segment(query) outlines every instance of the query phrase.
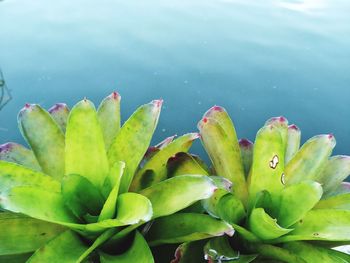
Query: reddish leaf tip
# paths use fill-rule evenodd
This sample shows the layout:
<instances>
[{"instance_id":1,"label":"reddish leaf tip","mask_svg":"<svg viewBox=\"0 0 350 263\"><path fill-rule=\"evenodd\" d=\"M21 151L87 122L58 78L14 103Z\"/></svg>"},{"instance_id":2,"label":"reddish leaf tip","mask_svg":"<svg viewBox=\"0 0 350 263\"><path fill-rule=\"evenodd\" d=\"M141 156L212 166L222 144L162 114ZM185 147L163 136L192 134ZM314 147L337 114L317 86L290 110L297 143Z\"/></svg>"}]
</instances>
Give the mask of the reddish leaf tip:
<instances>
[{"instance_id":1,"label":"reddish leaf tip","mask_svg":"<svg viewBox=\"0 0 350 263\"><path fill-rule=\"evenodd\" d=\"M288 126L288 129L299 131L300 130L298 126L294 124L292 124Z\"/></svg>"},{"instance_id":2,"label":"reddish leaf tip","mask_svg":"<svg viewBox=\"0 0 350 263\"><path fill-rule=\"evenodd\" d=\"M0 145L0 153L5 152L7 152L12 149L13 145L12 143L7 143Z\"/></svg>"},{"instance_id":3,"label":"reddish leaf tip","mask_svg":"<svg viewBox=\"0 0 350 263\"><path fill-rule=\"evenodd\" d=\"M59 111L63 109L67 109L67 105L64 103L57 103L51 107L48 111L49 113L53 113Z\"/></svg>"},{"instance_id":4,"label":"reddish leaf tip","mask_svg":"<svg viewBox=\"0 0 350 263\"><path fill-rule=\"evenodd\" d=\"M153 100L152 102L156 107L160 108L162 106L163 102L163 100L161 99L157 100Z\"/></svg>"},{"instance_id":5,"label":"reddish leaf tip","mask_svg":"<svg viewBox=\"0 0 350 263\"><path fill-rule=\"evenodd\" d=\"M121 97L119 93L115 91L113 92L112 93L110 96L112 99L119 100Z\"/></svg>"},{"instance_id":6,"label":"reddish leaf tip","mask_svg":"<svg viewBox=\"0 0 350 263\"><path fill-rule=\"evenodd\" d=\"M239 140L239 145L244 148L249 148L253 146L253 143L249 140L245 138L243 138Z\"/></svg>"}]
</instances>

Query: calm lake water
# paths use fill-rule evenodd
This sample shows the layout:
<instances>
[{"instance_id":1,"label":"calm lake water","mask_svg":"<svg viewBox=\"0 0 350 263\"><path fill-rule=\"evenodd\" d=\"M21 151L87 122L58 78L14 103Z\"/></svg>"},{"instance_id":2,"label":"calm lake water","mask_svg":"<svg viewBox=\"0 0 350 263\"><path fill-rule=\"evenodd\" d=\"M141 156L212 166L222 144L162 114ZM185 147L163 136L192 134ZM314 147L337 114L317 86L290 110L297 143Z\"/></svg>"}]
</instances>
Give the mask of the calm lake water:
<instances>
[{"instance_id":1,"label":"calm lake water","mask_svg":"<svg viewBox=\"0 0 350 263\"><path fill-rule=\"evenodd\" d=\"M333 132L337 140L336 154L350 154L350 0L272 0L262 1L230 0L136 1L86 0L82 1L6 0L0 2L0 66L13 97L12 101L0 111L0 143L11 141L23 142L17 128L16 115L26 102L39 103L47 108L56 102L66 102L71 106L85 96L98 104L103 97L116 90L122 95L122 113L124 120L141 104L157 98L165 99L164 107L154 141L170 135L196 131L196 124L206 110L215 104L225 107L234 120L239 136L253 140L257 129L271 116L283 115L300 127L303 133L303 141L316 134ZM203 154L198 142L194 148L194 152Z\"/></svg>"}]
</instances>

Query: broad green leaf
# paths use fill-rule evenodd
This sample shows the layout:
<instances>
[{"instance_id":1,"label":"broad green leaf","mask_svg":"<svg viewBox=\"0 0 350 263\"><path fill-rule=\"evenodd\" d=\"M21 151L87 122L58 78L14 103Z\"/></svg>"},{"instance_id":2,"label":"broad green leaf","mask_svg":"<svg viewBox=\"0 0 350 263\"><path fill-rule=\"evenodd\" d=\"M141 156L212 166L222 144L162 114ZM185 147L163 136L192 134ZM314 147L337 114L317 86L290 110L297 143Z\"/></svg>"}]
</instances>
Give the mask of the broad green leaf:
<instances>
[{"instance_id":1,"label":"broad green leaf","mask_svg":"<svg viewBox=\"0 0 350 263\"><path fill-rule=\"evenodd\" d=\"M226 234L232 236L234 232L233 228L228 224L223 221L215 219L208 215L193 213L178 213L159 218L155 220L146 236L150 246L154 246L162 244L176 243L180 243L194 241L204 239L215 236L220 236Z\"/></svg>"},{"instance_id":2,"label":"broad green leaf","mask_svg":"<svg viewBox=\"0 0 350 263\"><path fill-rule=\"evenodd\" d=\"M117 202L116 208L117 212L117 219L125 224L125 225L130 224L135 224L148 221L151 219L153 214L152 209L152 205L149 199L144 196L140 194L134 193L124 193L119 196Z\"/></svg>"},{"instance_id":3,"label":"broad green leaf","mask_svg":"<svg viewBox=\"0 0 350 263\"><path fill-rule=\"evenodd\" d=\"M253 148L254 146L252 142L247 139L240 139L239 142L240 149L241 153L244 170L246 178L248 177L251 167L253 159Z\"/></svg>"},{"instance_id":4,"label":"broad green leaf","mask_svg":"<svg viewBox=\"0 0 350 263\"><path fill-rule=\"evenodd\" d=\"M175 259L170 263L204 263L208 262L204 259L204 256L203 249L208 240L199 240L197 241L187 242L182 244L176 249L175 254Z\"/></svg>"},{"instance_id":5,"label":"broad green leaf","mask_svg":"<svg viewBox=\"0 0 350 263\"><path fill-rule=\"evenodd\" d=\"M283 242L301 240L314 240L337 241L350 241L350 210L324 209L318 209L316 210L312 210L307 213L304 218L291 227L295 229L287 235L276 240L275 242Z\"/></svg>"},{"instance_id":6,"label":"broad green leaf","mask_svg":"<svg viewBox=\"0 0 350 263\"><path fill-rule=\"evenodd\" d=\"M303 182L286 187L282 192L278 217L277 215L279 225L285 227L289 227L304 217L306 213L314 207L321 198L323 192L320 184L316 182L310 181L303 181Z\"/></svg>"},{"instance_id":7,"label":"broad green leaf","mask_svg":"<svg viewBox=\"0 0 350 263\"><path fill-rule=\"evenodd\" d=\"M322 200L316 204L315 209L333 209L350 210L350 192L348 193L342 194L330 197Z\"/></svg>"},{"instance_id":8,"label":"broad green leaf","mask_svg":"<svg viewBox=\"0 0 350 263\"><path fill-rule=\"evenodd\" d=\"M66 167L65 174L78 174L86 178L99 188L103 185L104 181L108 174L109 168L102 132L94 105L89 101L85 99L75 105L71 111L68 120L66 134L66 156L65 163Z\"/></svg>"},{"instance_id":9,"label":"broad green leaf","mask_svg":"<svg viewBox=\"0 0 350 263\"><path fill-rule=\"evenodd\" d=\"M43 220L54 223L58 223L60 222L67 223L71 223L76 222L77 219L73 216L65 205L63 198L61 194L49 191L31 186L19 186L17 187L13 187L10 191L3 195L0 201L0 205L5 209L17 213L22 213L29 216L34 218Z\"/></svg>"},{"instance_id":10,"label":"broad green leaf","mask_svg":"<svg viewBox=\"0 0 350 263\"><path fill-rule=\"evenodd\" d=\"M339 155L337 156L333 156L328 160L326 165L319 177L318 180L323 186L324 192L326 193L330 192L340 185L344 179L345 180L350 174L350 156Z\"/></svg>"},{"instance_id":11,"label":"broad green leaf","mask_svg":"<svg viewBox=\"0 0 350 263\"><path fill-rule=\"evenodd\" d=\"M272 207L277 207L279 202L280 193L284 187L284 183L283 179L284 175L284 162L285 146L282 131L286 130L286 122L283 118L283 122L278 124L272 123L261 128L257 133L254 145L253 156L253 161L250 173L249 182L249 201L250 205L249 208L251 209L255 201L257 193L266 189L271 195Z\"/></svg>"},{"instance_id":12,"label":"broad green leaf","mask_svg":"<svg viewBox=\"0 0 350 263\"><path fill-rule=\"evenodd\" d=\"M168 176L171 177L187 174L196 174L209 175L209 174L208 170L204 169L201 165L195 158L195 157L187 153L186 153L180 152L182 153L177 153L173 158L169 159L168 163L167 164L168 172Z\"/></svg>"},{"instance_id":13,"label":"broad green leaf","mask_svg":"<svg viewBox=\"0 0 350 263\"><path fill-rule=\"evenodd\" d=\"M233 190L235 195L245 204L248 197L247 187L245 179L243 163L237 137L233 139L229 137L219 122L211 118L204 117L198 124L198 128L200 131L202 144L203 144L214 166L217 175L225 177L232 182L235 186Z\"/></svg>"},{"instance_id":14,"label":"broad green leaf","mask_svg":"<svg viewBox=\"0 0 350 263\"><path fill-rule=\"evenodd\" d=\"M41 263L45 262L56 263L77 263L79 258L88 248L78 236L77 234L70 230L68 230L59 235L53 239L44 246L37 250L33 255L26 263Z\"/></svg>"},{"instance_id":15,"label":"broad green leaf","mask_svg":"<svg viewBox=\"0 0 350 263\"><path fill-rule=\"evenodd\" d=\"M83 225L81 224L73 224L67 225L70 227L84 233L100 233L105 230L112 228L123 226L131 225L135 225L136 227L141 224L148 221L152 218L152 207L150 201L145 197L139 194L133 193L125 193L118 196L117 205L116 204L117 217L114 219L106 219L100 222ZM126 234L133 230L132 228L130 231L125 231Z\"/></svg>"},{"instance_id":16,"label":"broad green leaf","mask_svg":"<svg viewBox=\"0 0 350 263\"><path fill-rule=\"evenodd\" d=\"M231 224L236 224L240 223L242 219L246 217L246 211L243 204L242 203L238 198L231 194L228 194L222 197L221 197L218 203L216 208L219 218Z\"/></svg>"},{"instance_id":17,"label":"broad green leaf","mask_svg":"<svg viewBox=\"0 0 350 263\"><path fill-rule=\"evenodd\" d=\"M163 180L167 179L167 163L170 158L179 152L187 152L190 148L194 140L198 138L199 135L196 133L190 133L182 136L173 141L152 156L138 172L136 173L129 190L136 192L148 187ZM150 178L147 178L147 171L153 171L154 175Z\"/></svg>"},{"instance_id":18,"label":"broad green leaf","mask_svg":"<svg viewBox=\"0 0 350 263\"><path fill-rule=\"evenodd\" d=\"M0 262L9 263L23 263L27 262L28 258L32 255L32 252L28 253L21 254L5 255L0 256Z\"/></svg>"},{"instance_id":19,"label":"broad green leaf","mask_svg":"<svg viewBox=\"0 0 350 263\"><path fill-rule=\"evenodd\" d=\"M208 198L213 194L216 188L213 182L208 176L200 175L181 175L166 180L154 185L141 191L140 194L146 196L151 201L153 210L153 218L172 214L191 205L197 201Z\"/></svg>"},{"instance_id":20,"label":"broad green leaf","mask_svg":"<svg viewBox=\"0 0 350 263\"><path fill-rule=\"evenodd\" d=\"M229 263L248 263L253 261L257 256L258 255L241 255L239 251L238 250L234 250L230 245L227 237L225 236L220 236L222 237L211 238L207 243L204 248L205 258L211 262L216 262L221 260L221 261Z\"/></svg>"},{"instance_id":21,"label":"broad green leaf","mask_svg":"<svg viewBox=\"0 0 350 263\"><path fill-rule=\"evenodd\" d=\"M84 235L98 234L107 229L131 224L135 224L149 220L152 215L151 205L148 199L137 194L128 193L123 196L119 196L117 204L117 210L119 211L116 219L109 219L97 223L83 224L77 223L77 219L71 213L65 205L64 200L61 194L55 193L32 187L15 187L1 200L1 204L4 209L15 212L19 212L35 218L62 225L75 230ZM131 198L134 202L129 202Z\"/></svg>"},{"instance_id":22,"label":"broad green leaf","mask_svg":"<svg viewBox=\"0 0 350 263\"><path fill-rule=\"evenodd\" d=\"M111 192L110 190L109 193L108 197L103 206L103 208L100 214L98 221L102 221L106 219L111 219L115 217L116 213L116 206L118 194L120 183L123 173L125 167L125 163L121 162L117 162L110 170L110 174L106 179L105 184L109 185L108 188L111 188Z\"/></svg>"},{"instance_id":23,"label":"broad green leaf","mask_svg":"<svg viewBox=\"0 0 350 263\"><path fill-rule=\"evenodd\" d=\"M71 174L65 176L62 181L62 194L65 205L68 207L77 218L81 218L87 214L93 215L95 216L99 214L103 206L104 202L103 196L97 188L85 177L75 174Z\"/></svg>"},{"instance_id":24,"label":"broad green leaf","mask_svg":"<svg viewBox=\"0 0 350 263\"><path fill-rule=\"evenodd\" d=\"M250 249L257 252L260 256L258 257L262 257L269 260L265 261L268 262L275 262L274 260L278 260L276 262L282 262L303 263L307 263L305 260L286 249L268 244L254 244L254 243L250 245Z\"/></svg>"},{"instance_id":25,"label":"broad green leaf","mask_svg":"<svg viewBox=\"0 0 350 263\"><path fill-rule=\"evenodd\" d=\"M38 105L29 105L27 104L20 112L18 116L18 121L21 132L33 151L44 173L48 174L59 180L63 177L64 171L65 141L64 134L58 125L48 112L43 109Z\"/></svg>"},{"instance_id":26,"label":"broad green leaf","mask_svg":"<svg viewBox=\"0 0 350 263\"><path fill-rule=\"evenodd\" d=\"M5 212L0 212L0 239L1 243L0 248L0 262L6 262L1 260L1 256L4 255L18 254L22 254L34 251L43 245L51 239L66 229L56 224L47 223L47 222L28 217L24 215L15 213Z\"/></svg>"},{"instance_id":27,"label":"broad green leaf","mask_svg":"<svg viewBox=\"0 0 350 263\"><path fill-rule=\"evenodd\" d=\"M105 143L105 148L108 150L117 134L119 132L121 123L120 118L120 105L121 97L117 92L113 92L113 93L104 99L99 106L97 111L98 117L102 130Z\"/></svg>"},{"instance_id":28,"label":"broad green leaf","mask_svg":"<svg viewBox=\"0 0 350 263\"><path fill-rule=\"evenodd\" d=\"M48 111L52 117L56 122L61 129L63 133L65 133L66 129L67 122L69 114L69 109L67 105L63 103L58 103L56 104L48 110Z\"/></svg>"},{"instance_id":29,"label":"broad green leaf","mask_svg":"<svg viewBox=\"0 0 350 263\"><path fill-rule=\"evenodd\" d=\"M154 263L154 261L150 248L149 248L147 243L141 234L137 231L136 230L134 240L130 248L124 253L120 255L109 255L105 253L101 252L99 253L100 255L100 259L101 263L126 263L135 262L150 263Z\"/></svg>"},{"instance_id":30,"label":"broad green leaf","mask_svg":"<svg viewBox=\"0 0 350 263\"><path fill-rule=\"evenodd\" d=\"M254 243L259 242L261 242L261 239L256 236L256 235L245 228L241 226L236 224L232 224L233 227L236 232L236 234L240 235L240 236L246 240Z\"/></svg>"},{"instance_id":31,"label":"broad green leaf","mask_svg":"<svg viewBox=\"0 0 350 263\"><path fill-rule=\"evenodd\" d=\"M118 161L123 161L126 165L125 171L121 181L120 190L121 193L127 192L133 178L135 172L148 148L154 131L157 124L161 108L162 100L155 100L138 108L122 127L113 142L108 152L109 163L112 165Z\"/></svg>"},{"instance_id":32,"label":"broad green leaf","mask_svg":"<svg viewBox=\"0 0 350 263\"><path fill-rule=\"evenodd\" d=\"M18 164L37 171L41 171L41 168L35 157L34 153L30 150L23 146L19 144L10 142L2 145L0 145L0 160L1 160Z\"/></svg>"},{"instance_id":33,"label":"broad green leaf","mask_svg":"<svg viewBox=\"0 0 350 263\"><path fill-rule=\"evenodd\" d=\"M218 204L222 197L228 194L232 195L233 196L231 192L232 183L225 178L224 177L216 176L211 176L210 178L212 179L214 183L218 188L211 197L208 198L201 201L203 207L207 212L209 214L214 217L219 217L217 208ZM239 200L237 197L235 198Z\"/></svg>"},{"instance_id":34,"label":"broad green leaf","mask_svg":"<svg viewBox=\"0 0 350 263\"><path fill-rule=\"evenodd\" d=\"M277 238L290 232L293 229L289 229L283 228L279 225L278 226L277 220L272 218L267 214L263 208L257 208L253 209L249 218L249 229L258 237L264 240L267 240Z\"/></svg>"},{"instance_id":35,"label":"broad green leaf","mask_svg":"<svg viewBox=\"0 0 350 263\"><path fill-rule=\"evenodd\" d=\"M59 182L55 180L51 177L44 174L40 172L35 171L16 164L3 161L0 161L0 196L5 192L9 190L10 188L18 186L33 186L37 187L42 188L48 191L56 192L56 193L61 191L61 186Z\"/></svg>"},{"instance_id":36,"label":"broad green leaf","mask_svg":"<svg viewBox=\"0 0 350 263\"><path fill-rule=\"evenodd\" d=\"M294 184L300 182L304 180L313 180L320 174L327 162L328 158L331 154L334 147L336 143L333 135L329 134L330 135L321 135L315 136L308 140L300 149L288 163L285 169L285 175L286 185Z\"/></svg>"},{"instance_id":37,"label":"broad green leaf","mask_svg":"<svg viewBox=\"0 0 350 263\"><path fill-rule=\"evenodd\" d=\"M295 125L294 124L289 126L288 126L287 145L286 144L285 159L285 164L287 164L293 157L298 151L300 146L301 136L301 132L299 128Z\"/></svg>"},{"instance_id":38,"label":"broad green leaf","mask_svg":"<svg viewBox=\"0 0 350 263\"><path fill-rule=\"evenodd\" d=\"M311 244L304 242L288 242L282 245L284 246L282 247L290 251L303 259L308 263L314 263L317 258L317 262L328 263L345 263L350 262L350 255L336 251L332 249L315 246Z\"/></svg>"}]
</instances>

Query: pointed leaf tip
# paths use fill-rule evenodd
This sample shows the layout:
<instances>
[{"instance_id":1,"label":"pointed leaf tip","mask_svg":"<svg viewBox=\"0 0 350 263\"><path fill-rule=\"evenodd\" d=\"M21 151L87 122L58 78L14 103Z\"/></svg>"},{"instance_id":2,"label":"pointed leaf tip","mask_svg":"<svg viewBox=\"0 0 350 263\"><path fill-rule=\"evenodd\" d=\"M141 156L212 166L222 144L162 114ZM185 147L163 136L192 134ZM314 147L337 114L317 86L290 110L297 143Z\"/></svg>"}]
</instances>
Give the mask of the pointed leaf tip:
<instances>
[{"instance_id":1,"label":"pointed leaf tip","mask_svg":"<svg viewBox=\"0 0 350 263\"><path fill-rule=\"evenodd\" d=\"M161 107L163 103L163 99L157 99L159 100L154 100L150 103L153 103L156 107L160 108Z\"/></svg>"},{"instance_id":2,"label":"pointed leaf tip","mask_svg":"<svg viewBox=\"0 0 350 263\"><path fill-rule=\"evenodd\" d=\"M112 92L112 94L110 96L110 98L117 100L120 100L121 98L120 94L117 92L116 91Z\"/></svg>"}]
</instances>

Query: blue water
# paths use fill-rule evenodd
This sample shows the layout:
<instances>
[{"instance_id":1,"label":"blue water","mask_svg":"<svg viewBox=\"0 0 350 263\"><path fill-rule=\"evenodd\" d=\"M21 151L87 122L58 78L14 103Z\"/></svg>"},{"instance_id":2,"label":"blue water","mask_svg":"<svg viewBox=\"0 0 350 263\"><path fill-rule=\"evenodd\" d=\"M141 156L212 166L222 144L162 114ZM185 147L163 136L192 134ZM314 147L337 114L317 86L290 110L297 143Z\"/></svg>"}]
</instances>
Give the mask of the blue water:
<instances>
[{"instance_id":1,"label":"blue water","mask_svg":"<svg viewBox=\"0 0 350 263\"><path fill-rule=\"evenodd\" d=\"M97 103L105 96L116 89L122 96L122 113L124 121L137 106L156 98L163 98L165 102L159 125L155 135L154 143L167 136L196 130L196 124L206 110L215 104L224 106L233 118L239 135L253 140L257 130L270 116L283 115L302 129L303 141L316 134L333 132L337 140L336 154L350 154L350 0L304 0L286 1L206 0L168 1L152 0L144 1L80 0L74 1L6 0L0 2L0 66L14 98L0 112L0 143L11 141L23 142L17 129L16 116L18 111L26 102L39 103L48 109L54 102L66 102L71 106L85 96ZM194 152L203 154L199 142L194 146Z\"/></svg>"}]
</instances>

